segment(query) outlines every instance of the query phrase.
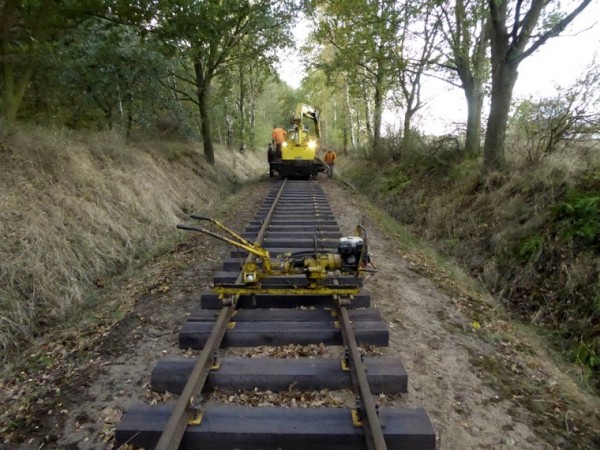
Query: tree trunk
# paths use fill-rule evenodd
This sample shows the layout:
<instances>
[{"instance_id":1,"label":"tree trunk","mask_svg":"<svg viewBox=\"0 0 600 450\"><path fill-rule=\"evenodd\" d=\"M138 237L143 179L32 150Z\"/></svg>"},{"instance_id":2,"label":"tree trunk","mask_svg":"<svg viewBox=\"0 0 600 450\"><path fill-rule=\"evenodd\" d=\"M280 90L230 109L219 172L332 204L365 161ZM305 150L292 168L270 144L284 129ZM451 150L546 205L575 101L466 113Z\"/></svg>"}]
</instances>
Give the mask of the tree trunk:
<instances>
[{"instance_id":1,"label":"tree trunk","mask_svg":"<svg viewBox=\"0 0 600 450\"><path fill-rule=\"evenodd\" d=\"M496 64L492 74L492 82L491 105L490 114L488 118L484 145L483 162L483 172L498 171L504 170L506 166L505 153L505 142L507 125L510 109L513 89L518 75L517 67L504 62L501 62Z\"/></svg>"},{"instance_id":2,"label":"tree trunk","mask_svg":"<svg viewBox=\"0 0 600 450\"><path fill-rule=\"evenodd\" d=\"M352 110L350 102L350 96L349 87L346 82L345 89L345 116L346 114L345 121L345 127L346 133L349 133L350 143L351 148L354 149L356 148L356 141L352 118ZM344 147L347 148L347 145Z\"/></svg>"},{"instance_id":3,"label":"tree trunk","mask_svg":"<svg viewBox=\"0 0 600 450\"><path fill-rule=\"evenodd\" d=\"M356 113L356 146L359 147L360 145L361 140L360 139L360 113L359 108L357 108Z\"/></svg>"},{"instance_id":4,"label":"tree trunk","mask_svg":"<svg viewBox=\"0 0 600 450\"><path fill-rule=\"evenodd\" d=\"M467 102L468 111L465 146L465 154L470 157L476 157L480 155L481 151L481 114L484 96L483 87L481 82L475 81L467 85L463 83L465 97Z\"/></svg>"},{"instance_id":5,"label":"tree trunk","mask_svg":"<svg viewBox=\"0 0 600 450\"><path fill-rule=\"evenodd\" d=\"M411 131L411 126L412 118L419 107L418 102L415 101L416 91L418 88L418 77L415 80L409 83L405 81L402 82L402 88L406 103L403 124L402 150L404 154L408 154L412 153L413 149Z\"/></svg>"},{"instance_id":6,"label":"tree trunk","mask_svg":"<svg viewBox=\"0 0 600 450\"><path fill-rule=\"evenodd\" d=\"M373 147L375 154L379 155L383 153L381 142L381 128L383 105L383 92L381 88L380 80L377 80L374 92L374 100L373 123Z\"/></svg>"},{"instance_id":7,"label":"tree trunk","mask_svg":"<svg viewBox=\"0 0 600 450\"><path fill-rule=\"evenodd\" d=\"M130 135L133 123L133 96L130 89L129 91L128 89L127 96L127 125L126 136L130 138Z\"/></svg>"},{"instance_id":8,"label":"tree trunk","mask_svg":"<svg viewBox=\"0 0 600 450\"><path fill-rule=\"evenodd\" d=\"M231 114L227 113L226 118L226 138L227 148L229 149L232 147L233 143L234 134L233 125L233 120L230 115Z\"/></svg>"},{"instance_id":9,"label":"tree trunk","mask_svg":"<svg viewBox=\"0 0 600 450\"><path fill-rule=\"evenodd\" d=\"M366 128L369 138L369 140L373 139L373 136L371 124L371 116L369 100L370 101L367 91L367 90L364 86L364 82L363 84L363 97L365 109L365 124Z\"/></svg>"},{"instance_id":10,"label":"tree trunk","mask_svg":"<svg viewBox=\"0 0 600 450\"><path fill-rule=\"evenodd\" d=\"M199 62L195 62L194 65L196 77L197 97L201 121L204 152L206 161L211 165L215 164L214 149L211 134L211 129L208 99L208 90L210 86L211 79L204 76L202 66Z\"/></svg>"},{"instance_id":11,"label":"tree trunk","mask_svg":"<svg viewBox=\"0 0 600 450\"><path fill-rule=\"evenodd\" d=\"M208 105L208 101L206 93L206 86L204 89L200 88L198 90L198 98L202 129L204 152L205 158L210 165L214 165L215 162L214 151L211 134L210 118Z\"/></svg>"},{"instance_id":12,"label":"tree trunk","mask_svg":"<svg viewBox=\"0 0 600 450\"><path fill-rule=\"evenodd\" d=\"M16 25L19 2L14 0L6 0L0 10L0 73L2 80L3 93L0 108L0 112L7 120L12 121L16 118L26 91L31 81L36 63L35 54L38 40L37 29L34 27L31 38L28 43L28 51L25 58L18 60L11 47L11 43L13 28ZM24 68L17 80L17 66L19 62ZM42 9L45 10L46 3Z\"/></svg>"},{"instance_id":13,"label":"tree trunk","mask_svg":"<svg viewBox=\"0 0 600 450\"><path fill-rule=\"evenodd\" d=\"M411 123L413 115L412 111L408 106L404 115L403 126L402 148L402 152L406 155L407 154L411 154L413 149L411 138Z\"/></svg>"},{"instance_id":14,"label":"tree trunk","mask_svg":"<svg viewBox=\"0 0 600 450\"><path fill-rule=\"evenodd\" d=\"M2 98L2 114L7 120L11 121L15 120L22 103L26 89L28 87L33 74L34 64L32 60L28 61L25 69L18 80L15 80L16 76L15 71L15 64L7 60L11 59L3 50L0 54L0 60L5 60L0 67L2 74L3 86L4 90Z\"/></svg>"},{"instance_id":15,"label":"tree trunk","mask_svg":"<svg viewBox=\"0 0 600 450\"><path fill-rule=\"evenodd\" d=\"M250 109L249 114L249 145L251 150L255 150L256 146L256 104L253 98L249 106Z\"/></svg>"},{"instance_id":16,"label":"tree trunk","mask_svg":"<svg viewBox=\"0 0 600 450\"><path fill-rule=\"evenodd\" d=\"M228 149L232 148L234 135L233 124L233 120L230 113L229 109L229 105L230 101L228 97L224 97L223 104L225 123L225 133L226 145Z\"/></svg>"},{"instance_id":17,"label":"tree trunk","mask_svg":"<svg viewBox=\"0 0 600 450\"><path fill-rule=\"evenodd\" d=\"M107 119L108 130L111 131L113 130L113 110L112 106L108 105L107 106L105 111L106 121Z\"/></svg>"},{"instance_id":18,"label":"tree trunk","mask_svg":"<svg viewBox=\"0 0 600 450\"><path fill-rule=\"evenodd\" d=\"M244 74L244 70L240 66L239 75L239 87L240 91L239 100L239 115L240 131L239 136L240 148L244 148L245 144L246 126L246 87Z\"/></svg>"},{"instance_id":19,"label":"tree trunk","mask_svg":"<svg viewBox=\"0 0 600 450\"><path fill-rule=\"evenodd\" d=\"M454 9L456 24L455 28L447 38L452 47L457 74L461 81L461 86L465 96L468 112L464 153L471 158L479 157L481 150L481 114L483 102L485 96L483 85L488 78L489 57L487 55L490 39L491 23L488 16L479 11L479 7L484 6L481 0L469 6L470 12L466 10L465 0L456 0ZM475 37L476 23L470 21L475 13L480 15L477 21L480 27L479 34ZM470 9L474 6L475 10Z\"/></svg>"}]
</instances>

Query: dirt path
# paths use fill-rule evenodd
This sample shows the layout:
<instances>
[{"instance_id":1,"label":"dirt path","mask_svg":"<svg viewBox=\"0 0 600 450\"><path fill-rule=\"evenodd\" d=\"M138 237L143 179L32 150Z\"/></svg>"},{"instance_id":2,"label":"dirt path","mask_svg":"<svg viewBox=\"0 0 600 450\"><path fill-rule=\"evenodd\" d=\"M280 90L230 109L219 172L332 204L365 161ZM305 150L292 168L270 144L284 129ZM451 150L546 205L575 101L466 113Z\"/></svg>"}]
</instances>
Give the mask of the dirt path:
<instances>
[{"instance_id":1,"label":"dirt path","mask_svg":"<svg viewBox=\"0 0 600 450\"><path fill-rule=\"evenodd\" d=\"M409 376L409 392L394 402L399 405L425 408L433 422L439 439L440 449L512 448L525 449L554 448L540 440L528 426L514 420L510 411L513 406L508 402L500 402L497 394L483 384L476 368L470 362L472 353L491 352L491 348L471 333L462 331L469 329L469 322L458 310L450 298L439 290L434 283L417 273L403 257L396 241L385 236L376 224L361 212L349 192L331 184L328 188L335 212L343 229L350 231L360 220L369 231L370 252L380 271L365 284L371 293L375 306L380 309L390 328L390 345L383 354L401 356Z\"/></svg>"},{"instance_id":2,"label":"dirt path","mask_svg":"<svg viewBox=\"0 0 600 450\"><path fill-rule=\"evenodd\" d=\"M577 448L550 426L546 427L516 398L500 387L492 389L483 362L498 353L498 343L485 338L477 323L466 315L463 300L446 294L434 282L420 274L422 269L406 261L406 251L396 237L388 235L379 224L379 220L365 213L358 199L349 191L328 179L323 184L344 233L351 234L359 220L368 228L371 255L380 270L366 282L375 306L381 310L390 328L390 347L383 351L384 355L400 355L409 374L409 391L406 395L381 397L382 402L401 406L425 408L433 421L439 440L439 449L532 449ZM209 239L194 237L155 262L142 273L122 286L132 305L123 318L101 336L96 347L82 358L70 388L57 393L51 410L40 408L40 415L24 444L5 442L4 448L32 448L89 449L111 448L115 425L120 419L123 411L136 404L162 402L165 398L151 392L148 386L152 366L162 355L183 353L177 347L177 334L186 314L194 309L198 292L207 287L229 248ZM245 202L245 198L262 199L270 184L266 182L245 189L222 220L239 231L252 216L256 202ZM590 433L571 424L571 433ZM548 373L542 382L552 381L552 372ZM590 400L592 411L598 404ZM522 369L523 377L531 374Z\"/></svg>"},{"instance_id":3,"label":"dirt path","mask_svg":"<svg viewBox=\"0 0 600 450\"><path fill-rule=\"evenodd\" d=\"M329 182L326 188L340 225L349 233L359 221L369 230L369 249L380 271L365 284L372 295L374 305L380 309L390 328L390 345L383 354L401 356L409 376L409 393L391 402L410 407L424 407L430 415L438 436L440 449L519 449L600 448L600 400L582 391L545 354L542 341L532 342L508 321L490 298L472 299L437 267L427 267L420 255L411 254L408 246L383 231L378 219L364 212L365 201L357 198L351 190Z\"/></svg>"}]
</instances>

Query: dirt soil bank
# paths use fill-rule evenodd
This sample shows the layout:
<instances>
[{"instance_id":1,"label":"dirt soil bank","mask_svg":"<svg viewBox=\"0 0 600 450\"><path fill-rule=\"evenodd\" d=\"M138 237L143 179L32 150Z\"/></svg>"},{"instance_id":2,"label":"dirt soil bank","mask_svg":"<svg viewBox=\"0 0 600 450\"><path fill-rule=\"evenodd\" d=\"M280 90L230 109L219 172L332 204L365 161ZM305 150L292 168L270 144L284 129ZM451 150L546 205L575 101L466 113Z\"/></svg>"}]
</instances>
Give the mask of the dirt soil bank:
<instances>
[{"instance_id":1,"label":"dirt soil bank","mask_svg":"<svg viewBox=\"0 0 600 450\"><path fill-rule=\"evenodd\" d=\"M400 355L409 374L409 394L379 398L382 403L425 408L433 421L439 440L439 449L526 449L591 448L600 443L596 428L600 405L596 399L584 395L545 358L533 343L523 344L519 332L486 300L469 296L440 270L409 250L371 208L365 208L362 200L332 180L321 180L344 233L351 234L359 221L368 228L371 255L380 270L366 282L375 306L380 309L390 328L390 347L383 350L385 356ZM37 448L86 449L112 448L115 426L124 411L135 404L163 402L165 397L151 393L148 385L152 366L162 355L183 353L177 347L177 335L186 315L197 306L197 294L207 286L229 248L205 237L191 236L188 240L157 260L144 271L121 286L121 292L129 296L131 306L122 317L97 330L89 345L80 351L63 335L40 346L52 354L57 345L62 345L62 361L53 372L33 370L15 382L2 381L3 399L37 392L33 386L51 385L52 398L42 398L35 416L4 437L2 448L32 449ZM267 180L260 184L251 186L237 196L228 213L220 219L238 231L253 216L257 199L262 199L272 183ZM536 401L550 404L550 413L532 408ZM562 419L560 428L553 414ZM502 371L508 361L508 375ZM473 319L474 311L478 312L478 321Z\"/></svg>"}]
</instances>

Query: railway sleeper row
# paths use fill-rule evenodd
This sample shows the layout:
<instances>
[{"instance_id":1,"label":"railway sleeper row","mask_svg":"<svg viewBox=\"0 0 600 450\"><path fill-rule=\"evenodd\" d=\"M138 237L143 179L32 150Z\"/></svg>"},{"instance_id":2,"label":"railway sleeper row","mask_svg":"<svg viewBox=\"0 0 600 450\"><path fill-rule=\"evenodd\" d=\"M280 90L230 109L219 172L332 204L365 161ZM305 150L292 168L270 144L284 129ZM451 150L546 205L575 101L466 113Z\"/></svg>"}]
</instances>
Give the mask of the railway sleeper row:
<instances>
[{"instance_id":1,"label":"railway sleeper row","mask_svg":"<svg viewBox=\"0 0 600 450\"><path fill-rule=\"evenodd\" d=\"M209 405L202 408L201 420L187 426L179 448L226 449L332 449L367 449L359 414L348 408L313 407L309 408L253 407L230 405ZM221 348L321 344L329 346L344 346L335 302L332 295L293 295L255 294L238 296L237 306L221 344ZM241 390L286 391L290 389L310 391L352 389L351 373L341 350L342 357L312 358L253 358L234 356L217 357L203 387L206 394L215 389L230 391ZM261 244L277 262L277 256L290 252L309 252L315 249L335 252L341 233L320 186L314 182L287 182ZM435 433L425 410L383 407L377 412L386 447L392 449L431 450L435 448ZM116 445L128 443L136 447L155 448L174 408L170 405L155 406L137 406L129 410L116 429ZM352 299L348 313L358 345L389 346L389 331L378 310L370 307L370 293L362 288ZM191 313L180 330L178 346L182 349L203 349L224 303L214 291L208 290L199 294L200 308ZM401 360L397 358L364 357L363 362L370 391L373 395L406 393L408 378ZM170 356L158 361L151 374L151 387L158 392L181 393L195 365L195 358ZM224 262L222 271L215 273L214 283L235 283L247 252L236 248ZM251 242L256 238L277 195L278 185L267 196L242 235ZM265 280L265 284L302 286L307 282L304 276L291 275ZM335 284L362 287L362 278L338 276Z\"/></svg>"}]
</instances>

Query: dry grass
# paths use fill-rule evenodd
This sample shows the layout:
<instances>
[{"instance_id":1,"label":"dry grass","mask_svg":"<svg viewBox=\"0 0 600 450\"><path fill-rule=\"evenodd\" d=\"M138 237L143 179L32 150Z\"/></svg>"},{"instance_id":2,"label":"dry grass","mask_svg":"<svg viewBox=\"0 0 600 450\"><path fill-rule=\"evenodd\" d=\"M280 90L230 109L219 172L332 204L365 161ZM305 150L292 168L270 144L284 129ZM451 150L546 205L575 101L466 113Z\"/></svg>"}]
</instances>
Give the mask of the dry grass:
<instances>
[{"instance_id":1,"label":"dry grass","mask_svg":"<svg viewBox=\"0 0 600 450\"><path fill-rule=\"evenodd\" d=\"M585 184L588 179L596 180L600 169L600 154L598 150L577 148L544 157L533 165L511 159L511 167L505 173L493 173L483 178L480 172L480 161L455 162L441 173L424 161L421 166L403 165L380 167L349 157L339 165L342 176L349 175L356 186L412 231L434 245L437 250L455 259L468 273L482 281L487 288L522 319L544 327L555 333L569 360L581 359L592 368L596 363L586 363L587 359L597 358L600 342L594 335L593 326L598 316L598 272L600 265L597 251L578 246L576 241L563 240L554 208L564 201L566 193ZM577 354L580 341L591 349L589 353ZM410 180L391 191L388 186L406 178ZM598 381L600 376L592 373Z\"/></svg>"},{"instance_id":2,"label":"dry grass","mask_svg":"<svg viewBox=\"0 0 600 450\"><path fill-rule=\"evenodd\" d=\"M360 189L370 199L364 205L377 204L404 225L401 241L412 263L424 259L427 274L443 286L456 286L469 294L473 279L458 276L460 267L484 286L498 300L485 303L470 300L479 298L472 294L452 296L469 299L458 306L471 318L482 324L482 336L495 346L495 355L474 358L473 363L482 369L482 376L502 398L524 406L543 433L553 432L564 437L565 448L598 448L598 393L600 374L585 357L599 355L598 324L600 285L598 281L600 262L597 250L586 250L564 241L553 226L557 220L552 207L564 200L567 190L600 173L600 153L582 153L575 151L544 158L535 165L519 165L513 159L510 171L482 177L477 160L457 163L445 173L432 173L430 166L376 167L359 159L340 161L338 173ZM390 178L399 179L398 168L411 180L399 190L386 191ZM540 237L540 246L523 258L519 251L531 237ZM405 236L407 230L425 241ZM509 330L499 326L494 330L493 323L509 325ZM595 310L589 305L596 298ZM492 305L485 309L480 305Z\"/></svg>"},{"instance_id":3,"label":"dry grass","mask_svg":"<svg viewBox=\"0 0 600 450\"><path fill-rule=\"evenodd\" d=\"M124 271L128 265L176 233L174 226L184 214L196 210L209 210L239 183L257 175L264 169L262 159L218 148L218 163L213 167L205 165L200 144L180 142L139 142L130 146L118 135L107 133L77 134L65 131L32 127L2 127L0 131L0 319L0 348L3 358L49 326L62 320L75 309L93 299L96 290L104 285L106 278Z\"/></svg>"}]
</instances>

